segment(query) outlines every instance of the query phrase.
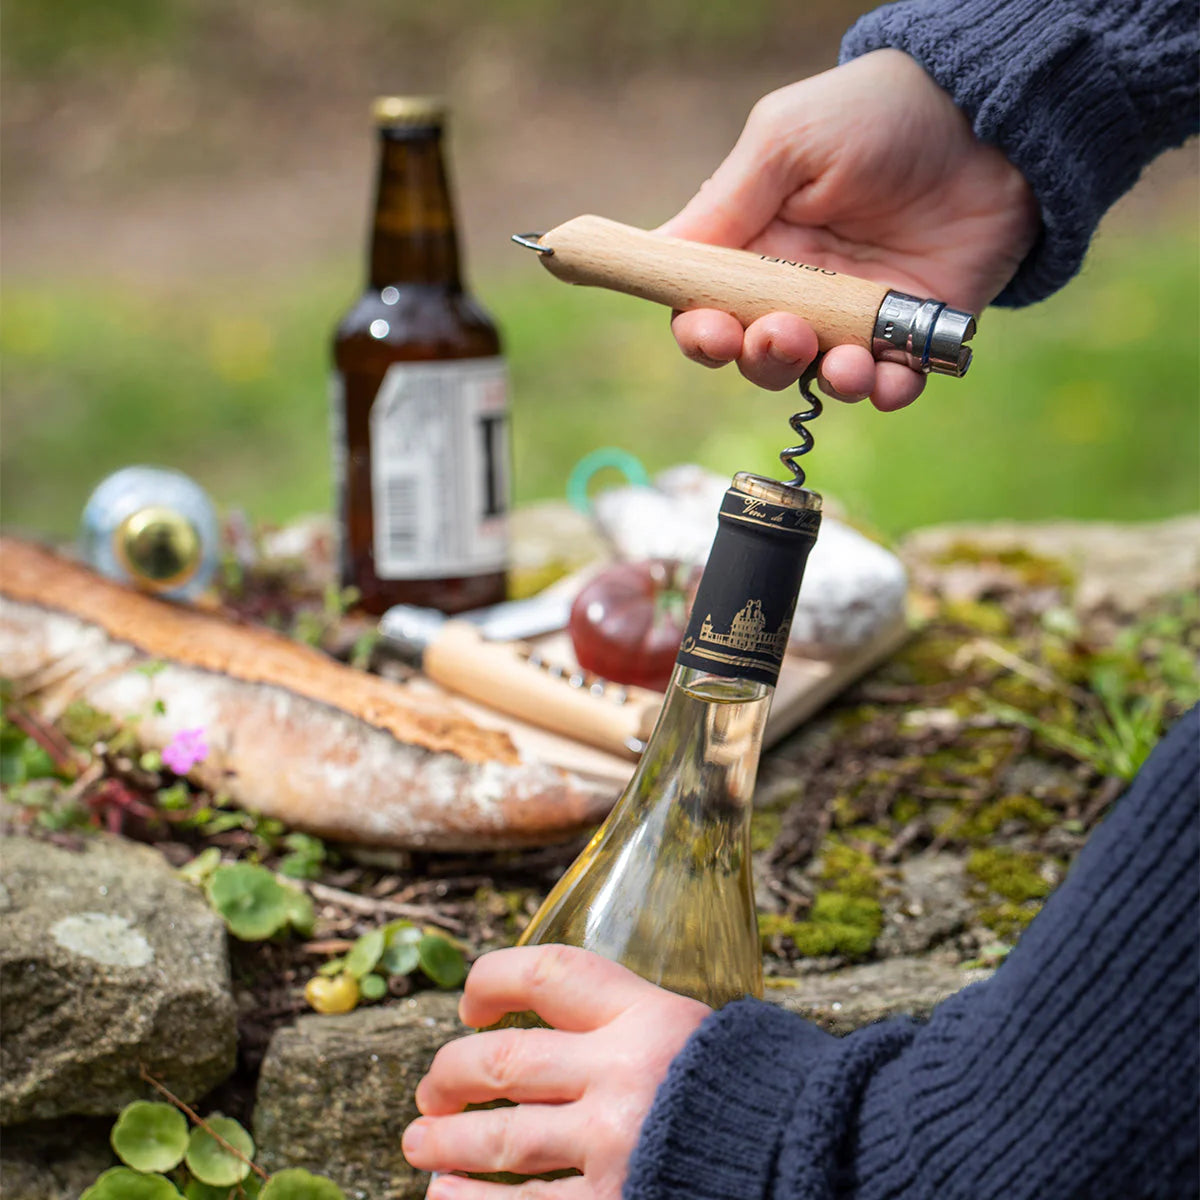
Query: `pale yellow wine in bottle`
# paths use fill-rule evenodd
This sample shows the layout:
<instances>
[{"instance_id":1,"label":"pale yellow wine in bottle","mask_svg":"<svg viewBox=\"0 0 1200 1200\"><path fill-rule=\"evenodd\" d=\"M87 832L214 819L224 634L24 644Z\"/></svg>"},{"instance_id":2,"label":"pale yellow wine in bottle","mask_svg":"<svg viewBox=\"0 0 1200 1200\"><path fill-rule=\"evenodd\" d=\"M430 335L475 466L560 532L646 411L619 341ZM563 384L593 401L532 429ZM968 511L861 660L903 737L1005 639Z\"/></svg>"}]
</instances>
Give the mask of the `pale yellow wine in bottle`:
<instances>
[{"instance_id":1,"label":"pale yellow wine in bottle","mask_svg":"<svg viewBox=\"0 0 1200 1200\"><path fill-rule=\"evenodd\" d=\"M762 966L750 858L751 799L770 699L780 668L804 566L820 525L820 497L812 491L740 473L724 496L715 540L659 718L631 781L606 820L548 896L520 938L519 945L563 943L588 949L625 965L648 981L716 1008L741 997L762 995ZM533 1013L510 1014L500 1025L531 1026L540 1023ZM522 1177L499 1173L480 1178L516 1183Z\"/></svg>"}]
</instances>

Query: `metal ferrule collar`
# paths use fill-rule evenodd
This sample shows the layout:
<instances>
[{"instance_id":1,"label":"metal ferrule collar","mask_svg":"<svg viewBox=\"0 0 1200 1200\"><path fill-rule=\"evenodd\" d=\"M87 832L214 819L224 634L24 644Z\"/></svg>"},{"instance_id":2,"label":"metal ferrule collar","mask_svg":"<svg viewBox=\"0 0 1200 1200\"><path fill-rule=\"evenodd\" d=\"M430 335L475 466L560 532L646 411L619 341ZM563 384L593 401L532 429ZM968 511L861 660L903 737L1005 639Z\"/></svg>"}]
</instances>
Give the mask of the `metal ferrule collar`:
<instances>
[{"instance_id":1,"label":"metal ferrule collar","mask_svg":"<svg viewBox=\"0 0 1200 1200\"><path fill-rule=\"evenodd\" d=\"M962 377L971 363L972 351L964 343L976 333L976 322L973 315L935 300L924 299L891 290L886 295L878 313L873 334L872 351L877 360L899 362L917 371Z\"/></svg>"}]
</instances>

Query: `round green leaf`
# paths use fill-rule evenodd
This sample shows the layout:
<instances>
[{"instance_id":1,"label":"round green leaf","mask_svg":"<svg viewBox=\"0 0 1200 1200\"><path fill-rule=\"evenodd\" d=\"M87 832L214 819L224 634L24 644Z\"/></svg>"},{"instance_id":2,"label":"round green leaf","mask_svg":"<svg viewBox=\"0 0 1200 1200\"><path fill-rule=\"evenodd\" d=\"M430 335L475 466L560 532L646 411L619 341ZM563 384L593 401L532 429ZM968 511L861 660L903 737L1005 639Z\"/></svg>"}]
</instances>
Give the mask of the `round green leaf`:
<instances>
[{"instance_id":1,"label":"round green leaf","mask_svg":"<svg viewBox=\"0 0 1200 1200\"><path fill-rule=\"evenodd\" d=\"M419 964L419 952L416 944L407 942L390 944L382 954L379 965L382 970L391 975L407 975L416 969Z\"/></svg>"},{"instance_id":2,"label":"round green leaf","mask_svg":"<svg viewBox=\"0 0 1200 1200\"><path fill-rule=\"evenodd\" d=\"M221 850L216 847L208 847L178 870L179 874L194 883L201 884L206 880L221 863Z\"/></svg>"},{"instance_id":3,"label":"round green leaf","mask_svg":"<svg viewBox=\"0 0 1200 1200\"><path fill-rule=\"evenodd\" d=\"M116 1167L105 1171L81 1196L79 1200L183 1200L181 1194L171 1182L160 1174L143 1174L125 1167Z\"/></svg>"},{"instance_id":4,"label":"round green leaf","mask_svg":"<svg viewBox=\"0 0 1200 1200\"><path fill-rule=\"evenodd\" d=\"M329 960L318 968L318 974L324 976L335 976L343 972L345 968L345 958L339 956Z\"/></svg>"},{"instance_id":5,"label":"round green leaf","mask_svg":"<svg viewBox=\"0 0 1200 1200\"><path fill-rule=\"evenodd\" d=\"M379 1000L387 993L387 983L379 974L367 974L359 980L360 993L363 998L369 1000Z\"/></svg>"},{"instance_id":6,"label":"round green leaf","mask_svg":"<svg viewBox=\"0 0 1200 1200\"><path fill-rule=\"evenodd\" d=\"M266 868L251 864L237 863L216 868L208 879L207 888L210 903L222 917L233 934L241 940L254 941L267 939L288 923L290 918L289 898L285 889Z\"/></svg>"},{"instance_id":7,"label":"round green leaf","mask_svg":"<svg viewBox=\"0 0 1200 1200\"><path fill-rule=\"evenodd\" d=\"M344 1193L337 1185L327 1178L313 1175L304 1169L294 1168L283 1170L273 1175L261 1191L259 1200L346 1200Z\"/></svg>"},{"instance_id":8,"label":"round green leaf","mask_svg":"<svg viewBox=\"0 0 1200 1200\"><path fill-rule=\"evenodd\" d=\"M255 1152L254 1143L248 1132L234 1119L216 1115L207 1120L208 1126L227 1143L244 1155L244 1159L232 1154L205 1129L197 1126L191 1133L186 1155L187 1166L196 1178L205 1183L217 1186L237 1184L250 1173L250 1162Z\"/></svg>"},{"instance_id":9,"label":"round green leaf","mask_svg":"<svg viewBox=\"0 0 1200 1200\"><path fill-rule=\"evenodd\" d=\"M182 1162L188 1144L188 1124L182 1113L169 1104L149 1101L135 1101L124 1108L111 1131L110 1141L119 1158L127 1165L141 1172L168 1171Z\"/></svg>"},{"instance_id":10,"label":"round green leaf","mask_svg":"<svg viewBox=\"0 0 1200 1200\"><path fill-rule=\"evenodd\" d=\"M285 894L289 922L296 931L304 937L312 933L315 923L315 908L309 895L297 888L287 885L281 885Z\"/></svg>"},{"instance_id":11,"label":"round green leaf","mask_svg":"<svg viewBox=\"0 0 1200 1200\"><path fill-rule=\"evenodd\" d=\"M345 970L360 979L372 971L379 961L384 948L384 931L376 928L359 937L347 955L345 961Z\"/></svg>"},{"instance_id":12,"label":"round green leaf","mask_svg":"<svg viewBox=\"0 0 1200 1200\"><path fill-rule=\"evenodd\" d=\"M213 1186L192 1178L184 1187L184 1194L185 1200L241 1200L235 1186Z\"/></svg>"},{"instance_id":13,"label":"round green leaf","mask_svg":"<svg viewBox=\"0 0 1200 1200\"><path fill-rule=\"evenodd\" d=\"M258 1175L251 1174L239 1184L220 1186L209 1185L193 1178L188 1181L183 1189L185 1200L255 1200L259 1195L262 1185Z\"/></svg>"},{"instance_id":14,"label":"round green leaf","mask_svg":"<svg viewBox=\"0 0 1200 1200\"><path fill-rule=\"evenodd\" d=\"M56 764L47 751L37 743L30 739L22 756L24 765L25 779L31 779L52 778L59 773Z\"/></svg>"},{"instance_id":15,"label":"round green leaf","mask_svg":"<svg viewBox=\"0 0 1200 1200\"><path fill-rule=\"evenodd\" d=\"M424 935L417 944L420 966L423 972L438 986L445 989L457 988L464 981L467 971L465 961L461 952L446 939L438 935Z\"/></svg>"},{"instance_id":16,"label":"round green leaf","mask_svg":"<svg viewBox=\"0 0 1200 1200\"><path fill-rule=\"evenodd\" d=\"M421 930L411 921L403 919L397 919L382 926L386 945L407 944L415 945L423 935Z\"/></svg>"}]
</instances>

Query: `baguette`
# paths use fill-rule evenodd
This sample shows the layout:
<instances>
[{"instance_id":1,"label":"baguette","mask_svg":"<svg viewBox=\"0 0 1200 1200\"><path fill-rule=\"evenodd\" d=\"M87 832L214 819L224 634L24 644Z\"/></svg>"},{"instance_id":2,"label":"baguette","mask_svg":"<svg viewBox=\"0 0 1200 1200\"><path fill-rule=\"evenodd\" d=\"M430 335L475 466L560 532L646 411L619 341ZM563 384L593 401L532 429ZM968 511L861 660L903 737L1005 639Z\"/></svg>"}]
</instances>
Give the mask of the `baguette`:
<instances>
[{"instance_id":1,"label":"baguette","mask_svg":"<svg viewBox=\"0 0 1200 1200\"><path fill-rule=\"evenodd\" d=\"M15 538L0 538L0 672L36 698L51 719L76 698L118 718L137 716L137 737L146 748L163 748L179 730L202 728L210 753L191 772L195 781L246 808L326 838L379 846L441 850L478 850L541 844L569 838L601 820L616 797L611 786L541 762L524 759L506 732L482 726L446 702L340 664L321 653L265 628L236 623L220 615L163 601L126 589L47 549ZM154 673L144 670L150 660L163 664Z\"/></svg>"}]
</instances>

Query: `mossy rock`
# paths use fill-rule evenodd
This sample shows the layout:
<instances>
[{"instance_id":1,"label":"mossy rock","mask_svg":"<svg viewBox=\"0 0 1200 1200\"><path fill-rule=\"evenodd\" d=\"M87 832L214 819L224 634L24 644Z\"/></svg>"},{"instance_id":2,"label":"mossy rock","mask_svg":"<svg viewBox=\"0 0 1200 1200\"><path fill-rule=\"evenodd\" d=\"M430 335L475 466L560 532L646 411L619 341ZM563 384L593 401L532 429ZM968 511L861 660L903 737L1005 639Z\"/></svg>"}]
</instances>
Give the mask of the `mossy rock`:
<instances>
[{"instance_id":1,"label":"mossy rock","mask_svg":"<svg viewBox=\"0 0 1200 1200\"><path fill-rule=\"evenodd\" d=\"M121 839L95 835L78 852L23 837L9 837L3 846L7 903L0 912L0 981L5 1007L0 1114L5 1123L79 1115L113 1114L148 1093L139 1062L185 1102L198 1098L228 1076L235 1064L236 1024L224 927L195 886L180 878L156 850Z\"/></svg>"},{"instance_id":2,"label":"mossy rock","mask_svg":"<svg viewBox=\"0 0 1200 1200\"><path fill-rule=\"evenodd\" d=\"M336 1016L307 1015L274 1033L262 1066L252 1124L260 1164L270 1172L296 1166L329 1176L351 1197L368 1197L372 1200L417 1200L425 1194L429 1176L408 1166L399 1147L403 1129L418 1116L412 1094L441 1045L467 1032L457 1019L458 993L424 992L396 1004L367 1008Z\"/></svg>"}]
</instances>

